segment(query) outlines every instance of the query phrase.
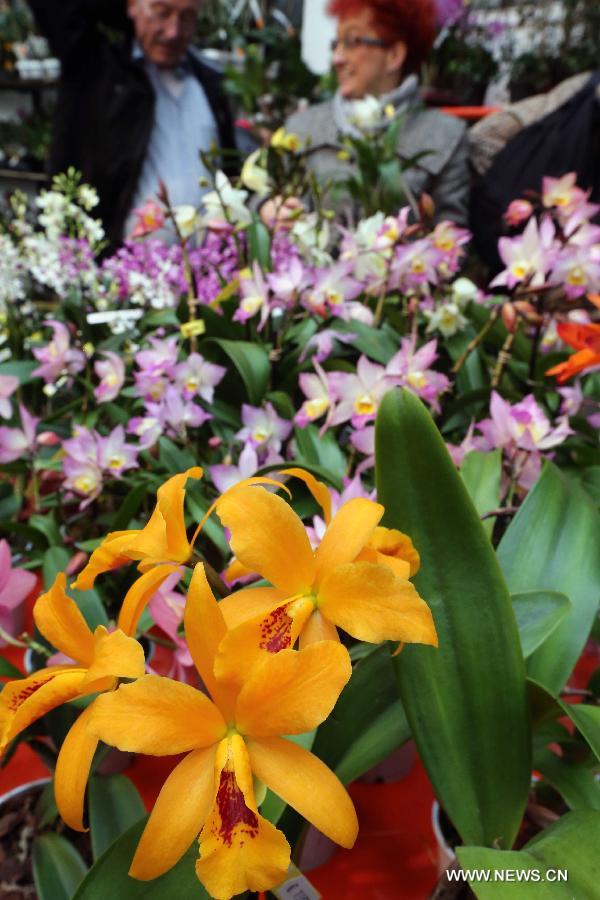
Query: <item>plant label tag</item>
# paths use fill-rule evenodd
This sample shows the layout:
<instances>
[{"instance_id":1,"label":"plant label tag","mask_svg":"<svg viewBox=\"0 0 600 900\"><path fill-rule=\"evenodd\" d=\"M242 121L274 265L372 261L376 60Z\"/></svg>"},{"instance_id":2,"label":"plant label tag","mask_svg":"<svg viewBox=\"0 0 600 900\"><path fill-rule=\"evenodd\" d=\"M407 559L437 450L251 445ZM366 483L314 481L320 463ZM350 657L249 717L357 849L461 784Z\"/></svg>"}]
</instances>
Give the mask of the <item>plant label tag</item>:
<instances>
[{"instance_id":1,"label":"plant label tag","mask_svg":"<svg viewBox=\"0 0 600 900\"><path fill-rule=\"evenodd\" d=\"M286 880L279 886L275 889L271 889L271 893L279 900L321 900L321 895L313 886L297 867L292 863L289 868Z\"/></svg>"}]
</instances>

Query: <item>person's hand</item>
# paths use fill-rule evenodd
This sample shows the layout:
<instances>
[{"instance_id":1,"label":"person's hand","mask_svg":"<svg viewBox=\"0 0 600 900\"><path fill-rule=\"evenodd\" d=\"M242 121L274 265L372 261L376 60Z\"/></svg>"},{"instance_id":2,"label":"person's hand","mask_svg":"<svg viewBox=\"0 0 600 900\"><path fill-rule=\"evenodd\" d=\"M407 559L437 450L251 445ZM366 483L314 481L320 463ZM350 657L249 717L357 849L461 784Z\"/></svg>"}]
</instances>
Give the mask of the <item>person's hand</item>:
<instances>
[{"instance_id":1,"label":"person's hand","mask_svg":"<svg viewBox=\"0 0 600 900\"><path fill-rule=\"evenodd\" d=\"M304 207L300 199L296 197L283 198L282 196L276 196L265 201L260 208L259 213L262 222L270 228L287 230L291 229L294 223L298 218Z\"/></svg>"}]
</instances>

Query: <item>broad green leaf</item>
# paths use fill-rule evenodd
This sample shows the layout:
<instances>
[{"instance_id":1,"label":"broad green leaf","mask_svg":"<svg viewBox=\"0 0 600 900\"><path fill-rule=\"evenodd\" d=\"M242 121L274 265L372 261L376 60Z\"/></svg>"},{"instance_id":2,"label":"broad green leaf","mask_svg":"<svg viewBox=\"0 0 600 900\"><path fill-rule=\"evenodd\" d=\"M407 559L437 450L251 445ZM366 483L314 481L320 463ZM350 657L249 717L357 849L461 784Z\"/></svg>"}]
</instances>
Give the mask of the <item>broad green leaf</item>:
<instances>
[{"instance_id":1,"label":"broad green leaf","mask_svg":"<svg viewBox=\"0 0 600 900\"><path fill-rule=\"evenodd\" d=\"M52 586L58 573L64 572L70 559L70 554L64 547L56 546L51 546L44 554L42 564L42 570L45 590L49 590Z\"/></svg>"},{"instance_id":2,"label":"broad green leaf","mask_svg":"<svg viewBox=\"0 0 600 900\"><path fill-rule=\"evenodd\" d=\"M139 484L132 488L126 495L115 514L111 524L111 530L115 531L127 529L131 521L136 514L150 492L147 484ZM154 503L154 497L151 498Z\"/></svg>"},{"instance_id":3,"label":"broad green leaf","mask_svg":"<svg viewBox=\"0 0 600 900\"><path fill-rule=\"evenodd\" d=\"M382 762L391 754L405 743L411 736L410 727L401 701L397 699L378 716L360 733L336 767L335 772L339 778L344 784L348 784L358 778L370 769Z\"/></svg>"},{"instance_id":4,"label":"broad green leaf","mask_svg":"<svg viewBox=\"0 0 600 900\"><path fill-rule=\"evenodd\" d=\"M139 881L131 878L127 874L146 820L139 822L114 842L93 866L75 894L72 900L142 900L209 900L209 896L197 879L195 873L195 862L198 857L198 846L196 840L177 865L162 876L150 882Z\"/></svg>"},{"instance_id":5,"label":"broad green leaf","mask_svg":"<svg viewBox=\"0 0 600 900\"><path fill-rule=\"evenodd\" d=\"M268 390L271 368L267 351L260 345L246 342L211 338L203 343L215 343L228 357L235 367L245 386L249 402L254 405L258 405Z\"/></svg>"},{"instance_id":6,"label":"broad green leaf","mask_svg":"<svg viewBox=\"0 0 600 900\"><path fill-rule=\"evenodd\" d=\"M88 800L90 832L93 856L96 861L111 844L145 815L145 806L134 784L125 775L115 775L107 776L95 775L89 780Z\"/></svg>"},{"instance_id":7,"label":"broad green leaf","mask_svg":"<svg viewBox=\"0 0 600 900\"><path fill-rule=\"evenodd\" d=\"M589 810L569 813L535 837L520 851L504 851L472 846L457 848L457 855L462 868L471 872L487 870L491 873L487 882L473 878L469 884L478 900L590 900L597 897L600 880L600 857L597 851L600 844L600 813ZM507 871L514 873L512 882L507 881ZM538 871L539 876L526 875Z\"/></svg>"},{"instance_id":8,"label":"broad green leaf","mask_svg":"<svg viewBox=\"0 0 600 900\"><path fill-rule=\"evenodd\" d=\"M257 261L263 271L268 271L272 268L271 261L271 239L269 231L262 222L257 221L252 223L247 229L247 234L249 257L250 264Z\"/></svg>"},{"instance_id":9,"label":"broad green leaf","mask_svg":"<svg viewBox=\"0 0 600 900\"><path fill-rule=\"evenodd\" d=\"M583 704L569 703L554 696L550 693L540 684L528 678L528 689L532 721L535 726L543 725L546 721L567 715L579 731L596 757L600 762L600 707Z\"/></svg>"},{"instance_id":10,"label":"broad green leaf","mask_svg":"<svg viewBox=\"0 0 600 900\"><path fill-rule=\"evenodd\" d=\"M31 374L38 366L38 362L34 361L26 361L16 360L0 364L0 376L11 375L17 377L21 384L26 384L31 381Z\"/></svg>"},{"instance_id":11,"label":"broad green leaf","mask_svg":"<svg viewBox=\"0 0 600 900\"><path fill-rule=\"evenodd\" d=\"M528 674L556 695L563 688L585 644L597 611L600 597L600 516L586 492L574 481L566 477L551 462L546 462L541 476L529 494L504 536L498 549L498 557L512 593L543 589L564 593L571 601L571 610L550 636L528 661Z\"/></svg>"},{"instance_id":12,"label":"broad green leaf","mask_svg":"<svg viewBox=\"0 0 600 900\"><path fill-rule=\"evenodd\" d=\"M29 525L44 534L49 547L58 546L62 544L62 539L59 528L53 514L51 513L45 516L34 514L29 517L28 521Z\"/></svg>"},{"instance_id":13,"label":"broad green leaf","mask_svg":"<svg viewBox=\"0 0 600 900\"><path fill-rule=\"evenodd\" d=\"M421 556L421 568L413 582L433 611L439 640L439 648L408 644L395 660L402 702L420 754L440 801L466 843L512 845L526 804L530 778L530 734L523 657L509 594L490 542L441 437L424 405L408 391L394 390L383 398L376 424L376 463L378 499L387 509L382 523L410 535Z\"/></svg>"},{"instance_id":14,"label":"broad green leaf","mask_svg":"<svg viewBox=\"0 0 600 900\"><path fill-rule=\"evenodd\" d=\"M171 475L181 472L198 464L197 459L188 450L179 448L173 441L165 437L159 437L159 464Z\"/></svg>"},{"instance_id":15,"label":"broad green leaf","mask_svg":"<svg viewBox=\"0 0 600 900\"><path fill-rule=\"evenodd\" d=\"M600 762L600 706L593 706L581 704L567 704L563 702L563 708L568 708L568 713L572 721L583 736Z\"/></svg>"},{"instance_id":16,"label":"broad green leaf","mask_svg":"<svg viewBox=\"0 0 600 900\"><path fill-rule=\"evenodd\" d=\"M60 835L52 833L42 835L35 840L33 845L32 860L33 874L38 900L70 900L87 872L87 868L82 858L69 841Z\"/></svg>"},{"instance_id":17,"label":"broad green leaf","mask_svg":"<svg viewBox=\"0 0 600 900\"><path fill-rule=\"evenodd\" d=\"M20 679L24 677L22 672L15 666L7 660L0 656L0 678Z\"/></svg>"},{"instance_id":18,"label":"broad green leaf","mask_svg":"<svg viewBox=\"0 0 600 900\"><path fill-rule=\"evenodd\" d=\"M340 332L354 335L354 339L350 346L361 353L363 353L375 362L385 365L398 350L398 337L394 331L385 325L378 330L357 321L345 322L337 319L335 326L335 330Z\"/></svg>"},{"instance_id":19,"label":"broad green leaf","mask_svg":"<svg viewBox=\"0 0 600 900\"><path fill-rule=\"evenodd\" d=\"M297 450L297 459L300 464L306 463L315 465L326 471L340 490L342 486L342 479L346 469L346 461L343 453L334 437L331 433L320 435L316 426L308 425L303 428L295 427L294 434Z\"/></svg>"},{"instance_id":20,"label":"broad green leaf","mask_svg":"<svg viewBox=\"0 0 600 900\"><path fill-rule=\"evenodd\" d=\"M569 613L570 605L568 598L558 592L544 591L529 591L512 595L513 608L518 626L524 658L527 659L550 635Z\"/></svg>"},{"instance_id":21,"label":"broad green leaf","mask_svg":"<svg viewBox=\"0 0 600 900\"><path fill-rule=\"evenodd\" d=\"M87 591L72 591L71 594L78 606L90 630L94 631L98 625L108 626L109 622L108 616L99 594L95 588Z\"/></svg>"},{"instance_id":22,"label":"broad green leaf","mask_svg":"<svg viewBox=\"0 0 600 900\"><path fill-rule=\"evenodd\" d=\"M600 784L596 779L593 771L583 765L559 757L549 749L545 748L534 754L533 766L554 789L560 794L571 809L586 809L591 808L600 810Z\"/></svg>"},{"instance_id":23,"label":"broad green leaf","mask_svg":"<svg viewBox=\"0 0 600 900\"><path fill-rule=\"evenodd\" d=\"M394 667L389 646L385 644L372 649L353 666L352 677L342 692L329 718L319 727L312 751L334 770L345 761L345 766L357 768L357 757L354 753L355 744L359 744L358 754L365 754L360 748L362 736L398 701ZM380 732L381 749L376 742L371 749L373 761L367 760L363 772L357 772L356 777L377 763L411 735L401 730L402 713L400 713L399 724L400 739L398 744L390 748L389 734Z\"/></svg>"},{"instance_id":24,"label":"broad green leaf","mask_svg":"<svg viewBox=\"0 0 600 900\"><path fill-rule=\"evenodd\" d=\"M500 487L502 462L500 449L489 452L472 451L465 456L460 469L460 474L475 507L480 517L498 508L500 503ZM483 521L483 528L491 539L495 518L490 518Z\"/></svg>"}]
</instances>

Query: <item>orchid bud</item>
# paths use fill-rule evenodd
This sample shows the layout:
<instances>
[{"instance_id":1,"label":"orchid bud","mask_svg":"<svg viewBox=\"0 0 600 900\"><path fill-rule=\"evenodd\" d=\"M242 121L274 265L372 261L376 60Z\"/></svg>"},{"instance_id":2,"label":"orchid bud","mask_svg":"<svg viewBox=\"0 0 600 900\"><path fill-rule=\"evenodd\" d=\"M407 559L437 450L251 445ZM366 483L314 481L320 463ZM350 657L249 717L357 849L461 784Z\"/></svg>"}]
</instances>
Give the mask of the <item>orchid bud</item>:
<instances>
[{"instance_id":1,"label":"orchid bud","mask_svg":"<svg viewBox=\"0 0 600 900\"><path fill-rule=\"evenodd\" d=\"M503 217L507 225L512 227L516 227L529 219L533 212L533 207L531 203L524 199L516 199L510 203Z\"/></svg>"},{"instance_id":2,"label":"orchid bud","mask_svg":"<svg viewBox=\"0 0 600 900\"><path fill-rule=\"evenodd\" d=\"M515 330L517 319L517 314L512 304L510 303L503 304L501 314L502 320L507 330L512 334L516 331Z\"/></svg>"},{"instance_id":3,"label":"orchid bud","mask_svg":"<svg viewBox=\"0 0 600 900\"><path fill-rule=\"evenodd\" d=\"M435 212L435 204L432 198L428 193L424 192L421 196L419 202L419 210L421 218L426 220L433 219Z\"/></svg>"}]
</instances>

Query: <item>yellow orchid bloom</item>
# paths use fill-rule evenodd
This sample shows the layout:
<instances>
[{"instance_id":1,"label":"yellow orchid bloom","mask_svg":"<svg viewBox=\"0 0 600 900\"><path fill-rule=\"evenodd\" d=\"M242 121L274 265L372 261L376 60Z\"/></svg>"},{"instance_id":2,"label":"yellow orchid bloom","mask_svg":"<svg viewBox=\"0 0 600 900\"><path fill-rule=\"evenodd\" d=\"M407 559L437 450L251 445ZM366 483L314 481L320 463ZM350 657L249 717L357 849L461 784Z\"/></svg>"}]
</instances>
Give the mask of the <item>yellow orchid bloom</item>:
<instances>
[{"instance_id":1,"label":"yellow orchid bloom","mask_svg":"<svg viewBox=\"0 0 600 900\"><path fill-rule=\"evenodd\" d=\"M77 698L115 689L120 678L134 679L143 676L145 668L144 653L140 644L120 628L109 633L104 626L99 626L92 633L75 602L66 593L66 576L61 572L50 590L37 599L33 614L36 625L44 637L58 650L75 661L73 665L49 666L22 679L8 682L0 695L0 755L4 753L8 743L31 724L56 707ZM55 774L55 794L58 810L67 824L75 830L83 830L83 805L85 789L91 764L98 742L88 734L87 726L95 700L79 717L66 736L59 753ZM150 573L152 585L147 577L143 584L136 583L127 595L124 607L134 630L137 623L134 609L140 606L140 598L146 591L153 593L176 567L166 567Z\"/></svg>"},{"instance_id":2,"label":"yellow orchid bloom","mask_svg":"<svg viewBox=\"0 0 600 900\"><path fill-rule=\"evenodd\" d=\"M89 733L109 744L124 750L159 756L186 753L163 786L141 838L129 874L141 880L154 879L173 867L199 835L200 851L195 871L208 892L218 900L225 900L247 890L258 891L274 887L284 879L290 860L290 848L283 834L259 814L252 776L259 779L326 835L346 848L354 845L358 826L353 804L339 780L315 755L280 736L299 734L316 728L329 714L352 671L347 651L337 642L322 642L299 652L287 651L258 660L241 686L223 685L215 676L214 663L219 646L226 634L225 620L207 582L203 565L197 564L190 584L184 616L186 639L196 667L213 700L187 684L149 675L95 700L88 722Z\"/></svg>"},{"instance_id":3,"label":"yellow orchid bloom","mask_svg":"<svg viewBox=\"0 0 600 900\"><path fill-rule=\"evenodd\" d=\"M313 552L304 525L285 500L259 487L232 488L217 501L216 509L223 525L231 531L230 544L239 565L271 582L272 588L246 588L227 597L221 604L229 631L222 644L216 665L219 677L234 682L243 677L258 655L293 647L299 638L300 649L323 639L338 640L338 626L359 640L378 643L384 640L424 643L437 646L437 637L431 611L407 578L418 569L419 557L409 538L397 531L378 526L385 509L379 504L361 497L348 501L330 521L320 545Z\"/></svg>"},{"instance_id":4,"label":"yellow orchid bloom","mask_svg":"<svg viewBox=\"0 0 600 900\"><path fill-rule=\"evenodd\" d=\"M185 487L189 478L200 479L204 471L199 467L193 467L168 479L158 490L156 507L144 529L134 529L109 533L99 547L94 550L87 564L74 581L71 587L81 590L92 589L96 578L99 574L116 569L131 561L137 561L139 570L143 572L161 563L186 563L192 554L193 544L188 541L184 518Z\"/></svg>"}]
</instances>

